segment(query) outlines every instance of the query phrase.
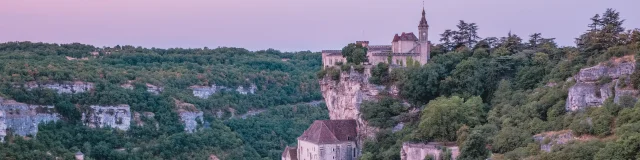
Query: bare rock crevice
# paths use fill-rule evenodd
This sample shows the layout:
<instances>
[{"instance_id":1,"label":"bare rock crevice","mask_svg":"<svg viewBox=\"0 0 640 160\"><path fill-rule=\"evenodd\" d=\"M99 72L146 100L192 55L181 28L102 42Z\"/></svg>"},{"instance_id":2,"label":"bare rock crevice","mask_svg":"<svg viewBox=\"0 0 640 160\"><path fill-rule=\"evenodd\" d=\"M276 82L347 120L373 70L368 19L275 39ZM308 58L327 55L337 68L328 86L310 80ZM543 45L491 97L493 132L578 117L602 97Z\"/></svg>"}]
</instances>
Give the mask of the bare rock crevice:
<instances>
[{"instance_id":1,"label":"bare rock crevice","mask_svg":"<svg viewBox=\"0 0 640 160\"><path fill-rule=\"evenodd\" d=\"M328 109L330 118L332 120L351 119L355 119L357 123L357 130L361 142L365 139L375 138L375 135L379 129L369 125L367 121L362 118L360 110L360 106L363 101L377 101L377 96L382 92L389 92L393 95L397 95L397 89L393 89L394 87L388 87L392 89L387 90L387 87L375 85L368 82L368 76L364 74L359 73L352 70L351 72L342 72L339 80L333 80L327 77L323 78L320 82L321 91Z\"/></svg>"},{"instance_id":2,"label":"bare rock crevice","mask_svg":"<svg viewBox=\"0 0 640 160\"><path fill-rule=\"evenodd\" d=\"M565 108L568 111L575 111L582 110L589 107L598 107L602 105L606 99L613 98L614 102L619 103L622 97L626 96L631 97L637 97L638 93L638 90L633 89L629 77L635 70L635 60L634 56L626 56L619 58L613 59L609 61L592 67L581 69L579 73L573 77L576 83L569 90Z\"/></svg>"}]
</instances>

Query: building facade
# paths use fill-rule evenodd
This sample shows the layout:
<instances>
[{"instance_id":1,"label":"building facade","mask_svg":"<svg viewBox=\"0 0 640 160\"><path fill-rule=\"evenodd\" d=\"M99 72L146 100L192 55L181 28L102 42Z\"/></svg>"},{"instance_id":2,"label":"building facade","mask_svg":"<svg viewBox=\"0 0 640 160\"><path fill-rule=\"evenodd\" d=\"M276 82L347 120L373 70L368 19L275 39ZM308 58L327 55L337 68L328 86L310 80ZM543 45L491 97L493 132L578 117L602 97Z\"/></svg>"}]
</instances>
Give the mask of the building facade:
<instances>
[{"instance_id":1,"label":"building facade","mask_svg":"<svg viewBox=\"0 0 640 160\"><path fill-rule=\"evenodd\" d=\"M355 120L316 120L298 139L298 146L293 150L288 147L283 153L282 159L285 160L357 160L360 155L360 148L357 144L357 133L356 129L357 125ZM291 155L297 156L294 159Z\"/></svg>"},{"instance_id":2,"label":"building facade","mask_svg":"<svg viewBox=\"0 0 640 160\"><path fill-rule=\"evenodd\" d=\"M362 45L362 46L367 48L367 55L369 64L375 65L379 63L388 63L392 65L402 66L406 66L407 61L411 61L416 62L422 65L426 64L429 59L430 47L430 43L428 39L428 34L429 26L426 19L426 13L423 8L422 17L418 26L418 37L412 32L398 34L394 35L391 45L369 45L369 41L356 41L356 44ZM323 65L325 68L334 66L341 63L346 63L346 59L342 55L341 50L322 50L322 57Z\"/></svg>"}]
</instances>

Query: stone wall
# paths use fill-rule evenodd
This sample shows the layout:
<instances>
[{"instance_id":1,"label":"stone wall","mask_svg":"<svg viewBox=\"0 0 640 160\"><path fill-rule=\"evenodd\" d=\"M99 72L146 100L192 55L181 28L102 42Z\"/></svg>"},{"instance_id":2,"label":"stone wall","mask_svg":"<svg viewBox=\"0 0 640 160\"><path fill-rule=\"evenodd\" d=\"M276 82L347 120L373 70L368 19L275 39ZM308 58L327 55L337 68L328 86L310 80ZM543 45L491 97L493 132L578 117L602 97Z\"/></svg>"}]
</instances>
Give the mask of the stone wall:
<instances>
[{"instance_id":1,"label":"stone wall","mask_svg":"<svg viewBox=\"0 0 640 160\"><path fill-rule=\"evenodd\" d=\"M119 129L125 131L129 129L132 115L131 116L130 106L125 104L114 106L106 106L92 105L87 113L82 113L82 120L84 124L92 128L100 127L98 128L109 127Z\"/></svg>"},{"instance_id":2,"label":"stone wall","mask_svg":"<svg viewBox=\"0 0 640 160\"><path fill-rule=\"evenodd\" d=\"M638 91L632 88L629 77L635 70L635 60L633 55L620 58L614 59L604 63L592 67L581 69L579 73L573 77L576 83L569 90L565 108L568 111L575 111L584 109L590 107L598 107L602 105L606 99L613 97L615 103L619 102L621 96L637 97Z\"/></svg>"},{"instance_id":3,"label":"stone wall","mask_svg":"<svg viewBox=\"0 0 640 160\"><path fill-rule=\"evenodd\" d=\"M354 71L348 72L342 72L339 82L326 78L320 80L321 91L328 109L330 118L331 120L350 119L356 119L358 126L358 136L361 138L359 144L366 138L373 138L379 129L371 126L361 117L360 109L360 105L363 101L368 100L373 101L377 100L376 96L382 91L386 91L384 86L379 86L368 83L368 77L365 75ZM397 94L397 92L392 91L392 94Z\"/></svg>"},{"instance_id":4,"label":"stone wall","mask_svg":"<svg viewBox=\"0 0 640 160\"><path fill-rule=\"evenodd\" d=\"M93 89L94 88L94 84L90 82L75 81L75 82L52 83L40 84L36 82L29 82L25 84L26 89L43 88L51 89L53 90L60 94L64 93L71 94L78 93L87 92Z\"/></svg>"},{"instance_id":5,"label":"stone wall","mask_svg":"<svg viewBox=\"0 0 640 160\"><path fill-rule=\"evenodd\" d=\"M6 130L11 130L15 134L22 136L32 135L35 136L38 131L38 125L42 123L58 121L60 119L58 114L54 110L54 106L49 106L33 105L22 103L17 102L12 100L5 100L2 98L0 98L0 110L3 114L0 119L0 129L2 133L6 134Z\"/></svg>"},{"instance_id":6,"label":"stone wall","mask_svg":"<svg viewBox=\"0 0 640 160\"><path fill-rule=\"evenodd\" d=\"M533 136L534 141L539 144L540 144L541 148L540 148L542 151L551 152L552 147L556 145L560 145L568 143L570 141L575 140L578 138L574 136L572 131L570 130L562 130L564 131L547 132L539 134Z\"/></svg>"},{"instance_id":7,"label":"stone wall","mask_svg":"<svg viewBox=\"0 0 640 160\"><path fill-rule=\"evenodd\" d=\"M442 154L444 149L450 150L452 154L452 160L454 160L458 157L460 153L458 147L454 145L447 145L447 144L431 142L426 144L424 143L415 143L405 142L402 147L400 155L402 160L424 160L426 156L432 156L436 160L440 160Z\"/></svg>"},{"instance_id":8,"label":"stone wall","mask_svg":"<svg viewBox=\"0 0 640 160\"><path fill-rule=\"evenodd\" d=\"M359 156L358 150L353 146L357 145L353 142L345 142L333 144L317 144L301 140L298 140L298 146L297 151L298 159L308 159L306 160L315 159L327 159L331 160L334 159L339 160L337 159L348 160L356 160Z\"/></svg>"}]
</instances>

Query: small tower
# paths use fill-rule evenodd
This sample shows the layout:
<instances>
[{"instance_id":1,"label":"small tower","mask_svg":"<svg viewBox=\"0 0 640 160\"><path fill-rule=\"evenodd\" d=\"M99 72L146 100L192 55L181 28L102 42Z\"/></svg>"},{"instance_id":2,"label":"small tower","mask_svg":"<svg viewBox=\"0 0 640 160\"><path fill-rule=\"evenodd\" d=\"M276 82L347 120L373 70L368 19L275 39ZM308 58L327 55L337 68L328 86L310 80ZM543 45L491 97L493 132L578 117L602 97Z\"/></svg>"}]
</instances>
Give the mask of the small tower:
<instances>
[{"instance_id":1,"label":"small tower","mask_svg":"<svg viewBox=\"0 0 640 160\"><path fill-rule=\"evenodd\" d=\"M78 151L77 153L76 151L75 158L77 160L84 160L84 154L82 152Z\"/></svg>"},{"instance_id":2,"label":"small tower","mask_svg":"<svg viewBox=\"0 0 640 160\"><path fill-rule=\"evenodd\" d=\"M422 13L422 17L421 19L418 27L419 31L419 40L422 42L427 42L428 40L428 30L429 26L426 19L426 13L424 7Z\"/></svg>"}]
</instances>

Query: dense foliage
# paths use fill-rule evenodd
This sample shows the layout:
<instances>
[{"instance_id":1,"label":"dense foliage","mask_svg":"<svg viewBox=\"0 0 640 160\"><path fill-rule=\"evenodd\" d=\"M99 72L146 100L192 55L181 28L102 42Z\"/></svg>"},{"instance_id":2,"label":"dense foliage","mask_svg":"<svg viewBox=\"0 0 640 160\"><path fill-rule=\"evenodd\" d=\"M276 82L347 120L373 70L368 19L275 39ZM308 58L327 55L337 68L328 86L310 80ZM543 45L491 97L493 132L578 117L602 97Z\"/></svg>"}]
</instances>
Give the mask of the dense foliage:
<instances>
[{"instance_id":1,"label":"dense foliage","mask_svg":"<svg viewBox=\"0 0 640 160\"><path fill-rule=\"evenodd\" d=\"M297 111L291 112L290 108L273 106L296 104L322 99L314 74L321 66L320 54L311 52L283 53L272 49L253 52L240 48L164 49L135 47L131 46L97 47L81 44L57 44L22 42L0 43L0 95L23 103L53 105L64 121L41 125L37 136L32 136L26 140L16 135L7 136L7 143L0 144L0 157L7 159L53 159L57 157L69 159L79 150L89 159L205 159L213 154L223 159L280 159L273 155L289 144L315 119L326 119L326 110L321 107L311 108L299 105ZM141 118L145 124L158 124L139 126L132 124L128 131L89 128L80 123L82 115L90 105L113 105L128 104L133 112L150 112L156 115L152 118ZM194 104L196 108L204 112L206 123L194 134L184 133L184 127L177 113L176 100ZM72 81L94 82L95 88L89 92L70 94L59 94L49 89L29 89L20 86L29 82L41 84L63 83ZM231 88L257 86L255 94L244 95L234 91L221 91L205 99L195 97L189 87L194 85L210 86L215 85ZM267 110L264 116L247 119L235 119L222 122L234 115L239 115L251 110ZM147 83L165 88L159 95L147 92ZM260 122L252 125L264 129L247 130L246 124ZM123 89L122 84L133 84L133 89Z\"/></svg>"},{"instance_id":2,"label":"dense foliage","mask_svg":"<svg viewBox=\"0 0 640 160\"><path fill-rule=\"evenodd\" d=\"M594 16L588 30L576 39L577 47L559 47L552 38L543 37L542 33L533 33L526 40L515 34L509 33L504 37L494 37L480 38L478 34L479 27L475 24L462 21L456 26L458 30L446 30L441 36L441 43L433 46L429 63L419 67L395 68L389 73L381 74L377 71L376 76L384 77L389 76L390 83L378 83L389 86L396 86L400 89L399 99L410 103L412 107L406 110L418 109L422 110L421 114L403 118L405 129L412 128L412 132L390 132L392 124L380 125L382 138L365 144L364 155L373 159L398 159L390 150L397 151L403 142L409 141L420 142L438 141L443 142L457 142L462 152L459 159L484 159L490 156L494 159L632 159L640 158L632 150L640 146L633 140L640 136L639 117L640 109L634 98L624 96L615 104L612 99L607 100L602 107L575 112L566 112L565 107L568 89L576 82L569 78L574 75L582 68L596 65L614 58L629 55L640 57L640 29L626 30L622 27L624 21L618 12L609 8L604 14ZM538 133L572 129L574 134L588 137L593 140L578 141L556 146L548 153L541 151L539 142L534 142L532 136ZM622 77L619 83L623 87L640 89L640 74L637 70L629 79ZM388 110L377 109L376 115L403 115L395 110ZM377 103L365 102L363 106L388 106L388 99ZM604 84L613 81L609 78L601 78L597 84ZM377 124L376 117L368 117ZM398 123L392 118L391 123Z\"/></svg>"}]
</instances>

